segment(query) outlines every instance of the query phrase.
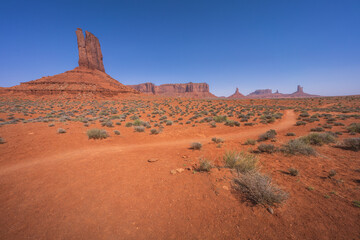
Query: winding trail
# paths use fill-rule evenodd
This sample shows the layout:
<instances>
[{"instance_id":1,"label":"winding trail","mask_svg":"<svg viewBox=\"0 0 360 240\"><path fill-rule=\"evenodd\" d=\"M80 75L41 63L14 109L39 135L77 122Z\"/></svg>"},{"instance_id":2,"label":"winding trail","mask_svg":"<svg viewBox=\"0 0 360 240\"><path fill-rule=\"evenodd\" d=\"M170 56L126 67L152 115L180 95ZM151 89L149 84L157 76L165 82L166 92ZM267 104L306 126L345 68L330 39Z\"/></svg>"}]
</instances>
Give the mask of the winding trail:
<instances>
[{"instance_id":1,"label":"winding trail","mask_svg":"<svg viewBox=\"0 0 360 240\"><path fill-rule=\"evenodd\" d=\"M68 159L78 158L82 156L97 155L103 152L122 153L129 151L135 151L143 149L160 148L166 148L175 146L179 146L183 147L184 145L188 146L190 142L201 142L208 141L209 137L203 137L199 138L187 138L164 141L158 141L150 143L136 144L130 144L118 146L101 146L94 148L87 147L58 154L39 159L35 159L11 166L0 170L0 176L25 168L29 168L35 165L42 164L51 164ZM241 140L253 137L257 137L259 135L270 129L273 129L277 131L282 131L288 129L294 125L296 121L296 116L293 110L286 110L282 119L270 125L255 126L249 130L243 132L242 130L227 134L218 134L215 136L227 140Z\"/></svg>"}]
</instances>

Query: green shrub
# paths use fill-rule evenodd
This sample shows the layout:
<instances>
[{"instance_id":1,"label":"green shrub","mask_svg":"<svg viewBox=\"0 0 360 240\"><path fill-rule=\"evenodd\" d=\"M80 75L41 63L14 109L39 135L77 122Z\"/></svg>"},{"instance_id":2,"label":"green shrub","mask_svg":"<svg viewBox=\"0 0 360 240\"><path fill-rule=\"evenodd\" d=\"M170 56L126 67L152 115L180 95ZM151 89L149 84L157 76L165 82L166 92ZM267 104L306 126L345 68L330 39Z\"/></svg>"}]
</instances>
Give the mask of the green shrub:
<instances>
[{"instance_id":1,"label":"green shrub","mask_svg":"<svg viewBox=\"0 0 360 240\"><path fill-rule=\"evenodd\" d=\"M359 151L360 149L360 138L347 138L349 139L344 139L342 142L337 144L336 147L342 148L343 149L355 151Z\"/></svg>"},{"instance_id":2,"label":"green shrub","mask_svg":"<svg viewBox=\"0 0 360 240\"><path fill-rule=\"evenodd\" d=\"M213 120L218 123L225 122L227 120L227 116L225 116L219 115L221 116L217 116L213 117Z\"/></svg>"},{"instance_id":3,"label":"green shrub","mask_svg":"<svg viewBox=\"0 0 360 240\"><path fill-rule=\"evenodd\" d=\"M150 133L154 135L159 134L159 131L156 129L152 129L151 128Z\"/></svg>"},{"instance_id":4,"label":"green shrub","mask_svg":"<svg viewBox=\"0 0 360 240\"><path fill-rule=\"evenodd\" d=\"M211 139L214 143L222 143L225 141L223 139L214 137Z\"/></svg>"},{"instance_id":5,"label":"green shrub","mask_svg":"<svg viewBox=\"0 0 360 240\"><path fill-rule=\"evenodd\" d=\"M103 122L102 125L104 127L113 127L113 123L109 120L110 121Z\"/></svg>"},{"instance_id":6,"label":"green shrub","mask_svg":"<svg viewBox=\"0 0 360 240\"><path fill-rule=\"evenodd\" d=\"M89 139L104 139L108 137L109 136L106 130L100 129L90 129L87 131L87 135Z\"/></svg>"},{"instance_id":7,"label":"green shrub","mask_svg":"<svg viewBox=\"0 0 360 240\"><path fill-rule=\"evenodd\" d=\"M272 153L276 151L276 149L274 145L272 144L262 144L264 143L261 144L258 146L258 150L261 152Z\"/></svg>"},{"instance_id":8,"label":"green shrub","mask_svg":"<svg viewBox=\"0 0 360 240\"><path fill-rule=\"evenodd\" d=\"M299 172L297 169L293 168L289 168L288 171L291 176L296 176L300 173Z\"/></svg>"},{"instance_id":9,"label":"green shrub","mask_svg":"<svg viewBox=\"0 0 360 240\"><path fill-rule=\"evenodd\" d=\"M297 121L295 125L298 126L306 125L306 122L302 121Z\"/></svg>"},{"instance_id":10,"label":"green shrub","mask_svg":"<svg viewBox=\"0 0 360 240\"><path fill-rule=\"evenodd\" d=\"M145 131L145 127L143 126L135 126L134 128L135 132L144 132Z\"/></svg>"},{"instance_id":11,"label":"green shrub","mask_svg":"<svg viewBox=\"0 0 360 240\"><path fill-rule=\"evenodd\" d=\"M114 130L114 134L116 135L120 135L120 131L116 130Z\"/></svg>"},{"instance_id":12,"label":"green shrub","mask_svg":"<svg viewBox=\"0 0 360 240\"><path fill-rule=\"evenodd\" d=\"M275 138L275 137L277 134L275 130L272 129L270 130L265 133L260 135L258 140L261 141L263 141Z\"/></svg>"},{"instance_id":13,"label":"green shrub","mask_svg":"<svg viewBox=\"0 0 360 240\"><path fill-rule=\"evenodd\" d=\"M299 139L293 139L295 140L291 140L286 144L282 146L281 151L287 154L294 155L300 154L305 155L315 155L316 152L315 151L312 147L307 144Z\"/></svg>"},{"instance_id":14,"label":"green shrub","mask_svg":"<svg viewBox=\"0 0 360 240\"><path fill-rule=\"evenodd\" d=\"M334 143L335 141L335 139L334 134L332 134L327 132L325 133L310 133L309 135L298 138L303 142L308 144L321 146L324 144Z\"/></svg>"},{"instance_id":15,"label":"green shrub","mask_svg":"<svg viewBox=\"0 0 360 240\"><path fill-rule=\"evenodd\" d=\"M258 158L254 155L243 152L230 151L226 151L223 157L225 167L237 170L237 172L242 173L246 173L255 170L257 167Z\"/></svg>"},{"instance_id":16,"label":"green shrub","mask_svg":"<svg viewBox=\"0 0 360 240\"><path fill-rule=\"evenodd\" d=\"M325 129L321 127L317 127L315 128L311 128L311 130L309 131L316 132L324 132L325 130Z\"/></svg>"},{"instance_id":17,"label":"green shrub","mask_svg":"<svg viewBox=\"0 0 360 240\"><path fill-rule=\"evenodd\" d=\"M279 188L279 187L272 183L272 179L269 176L260 174L259 172L250 172L245 174L241 175L237 178L234 179L234 185L235 189L245 194L246 198L255 204L260 204L266 206L266 205L271 206L282 203L288 198L288 194Z\"/></svg>"},{"instance_id":18,"label":"green shrub","mask_svg":"<svg viewBox=\"0 0 360 240\"><path fill-rule=\"evenodd\" d=\"M351 123L347 128L348 131L352 133L360 133L360 123Z\"/></svg>"},{"instance_id":19,"label":"green shrub","mask_svg":"<svg viewBox=\"0 0 360 240\"><path fill-rule=\"evenodd\" d=\"M209 172L212 168L213 167L211 163L207 160L206 159L202 159L200 162L199 171L204 171Z\"/></svg>"},{"instance_id":20,"label":"green shrub","mask_svg":"<svg viewBox=\"0 0 360 240\"><path fill-rule=\"evenodd\" d=\"M296 136L296 134L292 132L290 132L285 135L287 136Z\"/></svg>"},{"instance_id":21,"label":"green shrub","mask_svg":"<svg viewBox=\"0 0 360 240\"><path fill-rule=\"evenodd\" d=\"M132 127L133 125L133 123L131 122L127 122L125 125L125 127Z\"/></svg>"}]
</instances>

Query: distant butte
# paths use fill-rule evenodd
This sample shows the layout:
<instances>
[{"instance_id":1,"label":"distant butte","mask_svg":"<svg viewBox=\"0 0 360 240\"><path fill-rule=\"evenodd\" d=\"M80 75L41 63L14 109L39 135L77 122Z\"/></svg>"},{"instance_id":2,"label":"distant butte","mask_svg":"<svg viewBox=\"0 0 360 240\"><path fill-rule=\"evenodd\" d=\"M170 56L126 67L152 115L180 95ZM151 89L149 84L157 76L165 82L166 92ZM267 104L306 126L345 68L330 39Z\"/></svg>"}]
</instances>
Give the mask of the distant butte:
<instances>
[{"instance_id":1,"label":"distant butte","mask_svg":"<svg viewBox=\"0 0 360 240\"><path fill-rule=\"evenodd\" d=\"M206 83L195 83L189 82L191 83L177 84L164 84L157 86L152 83L144 83L136 85L127 85L142 93L162 96L171 97L179 97L202 98L216 98L216 96L209 92L209 85Z\"/></svg>"},{"instance_id":2,"label":"distant butte","mask_svg":"<svg viewBox=\"0 0 360 240\"><path fill-rule=\"evenodd\" d=\"M138 94L139 92L130 87L122 84L105 73L105 69L103 63L103 58L99 41L92 33L85 31L85 37L80 27L76 31L79 54L79 66L74 69L57 75L45 77L32 81L21 83L20 85L8 88L2 88L1 93L20 94L39 96L59 96L68 98L79 97L91 97L96 96L107 97L120 96L124 94Z\"/></svg>"},{"instance_id":3,"label":"distant butte","mask_svg":"<svg viewBox=\"0 0 360 240\"><path fill-rule=\"evenodd\" d=\"M238 88L237 87L235 93L228 97L230 99L241 99L246 97L244 95L240 93Z\"/></svg>"}]
</instances>

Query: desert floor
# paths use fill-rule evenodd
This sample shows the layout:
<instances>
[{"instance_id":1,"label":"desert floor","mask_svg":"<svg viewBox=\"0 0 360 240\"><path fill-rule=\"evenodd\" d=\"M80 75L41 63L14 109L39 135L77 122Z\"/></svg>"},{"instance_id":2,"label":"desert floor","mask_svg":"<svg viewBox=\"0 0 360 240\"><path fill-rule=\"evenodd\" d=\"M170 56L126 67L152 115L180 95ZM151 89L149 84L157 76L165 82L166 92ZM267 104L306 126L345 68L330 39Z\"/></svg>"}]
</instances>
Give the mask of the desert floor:
<instances>
[{"instance_id":1,"label":"desert floor","mask_svg":"<svg viewBox=\"0 0 360 240\"><path fill-rule=\"evenodd\" d=\"M36 101L44 108L30 114L25 114L13 108L21 108L27 104L19 100L1 99L0 119L22 119L14 124L4 124L0 126L0 135L5 141L0 147L0 239L360 239L360 208L354 206L354 201L360 201L360 153L335 147L336 143L314 146L317 154L313 156L295 155L286 155L281 152L270 153L256 153L257 145L243 145L247 139L257 139L259 135L271 129L277 130L276 141L265 141L280 148L291 139L309 134L311 128L326 124L327 119L319 117L319 121L296 126L301 111L307 111L311 115L318 113L330 114L343 125L332 125L331 132L341 132L336 141L352 137L360 137L358 132L351 136L345 128L352 123L359 123L360 98L349 99L326 98L321 100L243 100L234 101L218 100L195 100L186 102L190 112L213 103L222 112L226 112L220 102L242 109L251 106L285 106L274 110L284 115L271 123L263 124L256 120L254 126L228 127L219 122L214 129L207 123L185 123L193 114L184 114L183 124L174 123L164 127L161 133L154 135L147 129L143 132L135 132L133 127L125 127L125 122L132 122L129 117L119 125L104 128L98 120L86 127L82 121L57 121L59 120L24 122L24 119L33 119L51 112L46 106L53 104L56 111L61 108L56 101ZM222 157L227 150L246 151L259 157L259 171L272 177L273 182L290 195L285 202L272 207L273 214L264 206L250 202L238 191L234 190L232 179L238 175L232 170L224 167ZM144 101L140 119L149 121L153 104L158 100L160 105L156 105L160 110L162 102L168 119L178 119L177 115L169 116L169 106L178 106L186 111L181 101L142 99L133 101ZM87 129L98 128L108 130L110 137L99 140L87 139ZM208 159L215 167L209 172L197 171L200 159ZM121 100L113 106L122 115L120 108L128 104ZM299 176L288 175L288 168L299 169ZM201 142L201 150L194 150L189 147L194 142ZM212 142L213 137L221 138L225 141L220 144ZM341 120L337 116L341 114L354 116ZM75 110L72 105L65 105L65 99L63 109ZM67 130L64 134L57 133L58 127ZM336 170L335 177L329 177L330 170ZM338 112L340 108L350 110L345 113ZM120 130L120 135L113 134L113 130ZM87 108L77 108L77 114ZM286 136L290 131L297 136Z\"/></svg>"}]
</instances>

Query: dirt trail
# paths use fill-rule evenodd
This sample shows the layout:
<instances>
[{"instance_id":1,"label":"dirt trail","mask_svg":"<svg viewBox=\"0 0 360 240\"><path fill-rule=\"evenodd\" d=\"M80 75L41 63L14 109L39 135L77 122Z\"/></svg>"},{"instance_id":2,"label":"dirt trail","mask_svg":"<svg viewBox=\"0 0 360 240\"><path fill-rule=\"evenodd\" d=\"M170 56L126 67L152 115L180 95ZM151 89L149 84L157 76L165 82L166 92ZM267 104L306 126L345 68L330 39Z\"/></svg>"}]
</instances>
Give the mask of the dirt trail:
<instances>
[{"instance_id":1,"label":"dirt trail","mask_svg":"<svg viewBox=\"0 0 360 240\"><path fill-rule=\"evenodd\" d=\"M38 164L44 164L42 163L51 164L63 160L77 158L85 155L92 154L98 154L102 152L112 152L114 153L119 152L123 153L127 151L134 151L143 149L156 148L166 148L174 146L179 146L188 145L192 142L200 142L209 141L209 137L195 138L187 138L172 140L152 142L153 143L131 144L124 145L118 146L101 146L94 148L93 147L89 148L88 147L80 149L74 150L51 156L47 156L46 158L36 159L31 159L31 161L26 161L22 163L11 166L0 170L0 176L4 175L23 168L28 168ZM295 124L296 120L296 116L293 110L287 110L284 114L283 118L271 125L257 126L253 127L250 131L235 131L229 134L217 134L216 137L223 138L226 140L234 140L241 139L241 140L253 137L257 138L256 137L261 134L270 129L274 129L278 131L286 130Z\"/></svg>"}]
</instances>

